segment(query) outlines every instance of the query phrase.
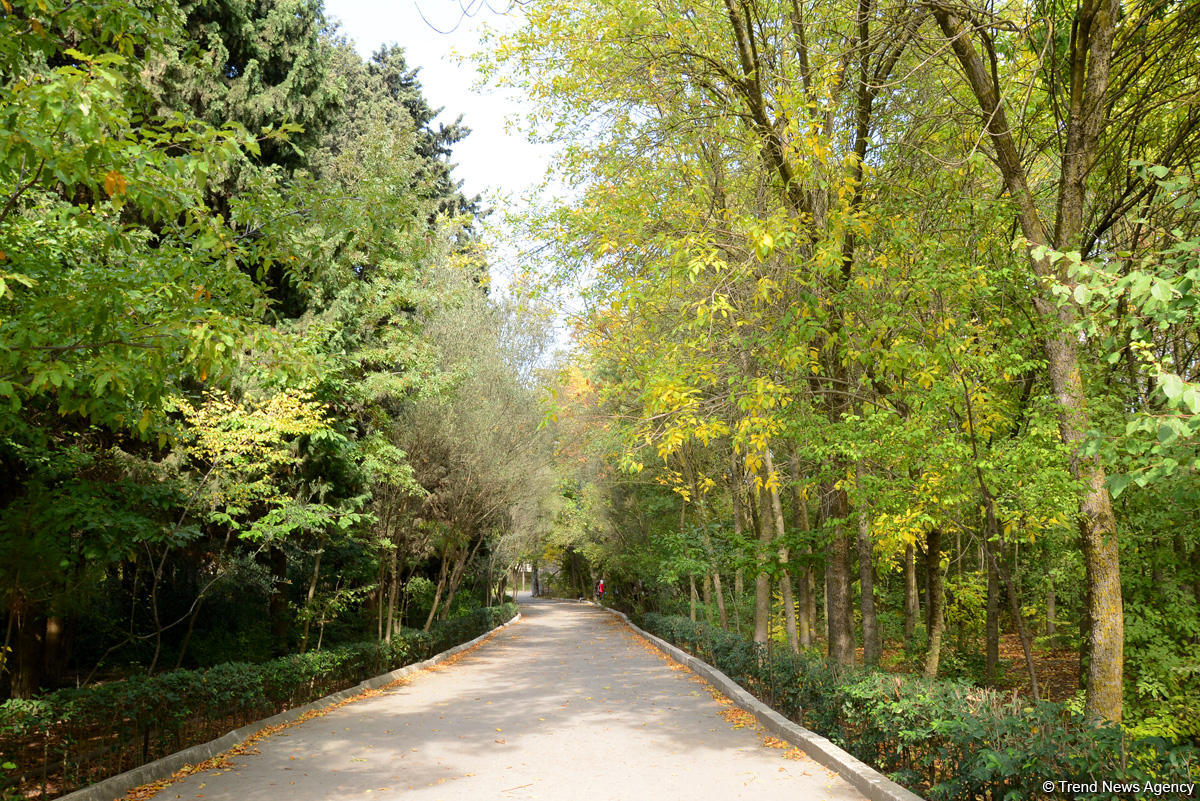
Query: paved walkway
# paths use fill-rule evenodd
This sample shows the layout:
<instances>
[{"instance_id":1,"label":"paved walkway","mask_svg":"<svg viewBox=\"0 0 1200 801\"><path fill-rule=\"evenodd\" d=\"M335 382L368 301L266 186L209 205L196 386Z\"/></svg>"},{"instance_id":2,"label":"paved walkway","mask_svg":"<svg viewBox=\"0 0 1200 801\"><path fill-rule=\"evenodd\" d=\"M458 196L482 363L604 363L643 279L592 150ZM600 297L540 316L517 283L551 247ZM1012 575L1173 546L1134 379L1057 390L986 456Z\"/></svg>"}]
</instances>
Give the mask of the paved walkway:
<instances>
[{"instance_id":1,"label":"paved walkway","mask_svg":"<svg viewBox=\"0 0 1200 801\"><path fill-rule=\"evenodd\" d=\"M523 618L450 666L414 676L407 684L283 730L257 743L259 752L233 757L230 768L199 773L161 790L156 801L203 798L207 801L328 801L332 799L488 800L499 799L710 801L745 798L757 801L862 801L862 796L841 778L797 753L764 745L758 732L720 716L732 708L720 705L693 673L671 667L657 652L611 614L579 603L542 601L522 604Z\"/></svg>"}]
</instances>

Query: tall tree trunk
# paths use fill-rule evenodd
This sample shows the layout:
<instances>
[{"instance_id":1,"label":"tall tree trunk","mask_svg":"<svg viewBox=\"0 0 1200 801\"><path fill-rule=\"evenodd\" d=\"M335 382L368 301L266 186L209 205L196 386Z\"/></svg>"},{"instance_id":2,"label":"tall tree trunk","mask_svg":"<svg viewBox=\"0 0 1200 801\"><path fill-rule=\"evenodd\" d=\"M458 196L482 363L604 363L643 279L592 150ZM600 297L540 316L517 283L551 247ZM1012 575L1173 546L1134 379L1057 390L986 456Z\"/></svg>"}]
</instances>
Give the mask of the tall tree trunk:
<instances>
[{"instance_id":1,"label":"tall tree trunk","mask_svg":"<svg viewBox=\"0 0 1200 801\"><path fill-rule=\"evenodd\" d=\"M195 623L199 615L202 605L202 599L197 599L189 619L187 628L183 637L174 667L176 671L182 667L187 650L194 631Z\"/></svg>"},{"instance_id":2,"label":"tall tree trunk","mask_svg":"<svg viewBox=\"0 0 1200 801\"><path fill-rule=\"evenodd\" d=\"M782 477L775 472L771 450L768 446L764 451L764 485L768 495L775 529L775 537L779 545L777 552L781 567L779 581L784 611L786 633L789 649L794 653L800 653L797 618L789 566L789 553L786 544L786 530L780 495L778 489Z\"/></svg>"},{"instance_id":3,"label":"tall tree trunk","mask_svg":"<svg viewBox=\"0 0 1200 801\"><path fill-rule=\"evenodd\" d=\"M987 574L985 672L986 679L989 684L993 684L998 680L999 657L999 574L989 558L986 568ZM986 540L988 533L985 529L984 535Z\"/></svg>"},{"instance_id":4,"label":"tall tree trunk","mask_svg":"<svg viewBox=\"0 0 1200 801\"><path fill-rule=\"evenodd\" d=\"M826 568L822 573L823 596L824 602L823 612L824 634L827 646L827 651L831 651L831 644L833 639L830 612L830 590L828 562L829 562L829 549L831 545L827 543L826 550Z\"/></svg>"},{"instance_id":5,"label":"tall tree trunk","mask_svg":"<svg viewBox=\"0 0 1200 801\"><path fill-rule=\"evenodd\" d=\"M941 561L941 531L936 527L931 527L927 534L926 562L929 614L929 642L924 667L924 675L929 678L935 678L938 673L944 625L944 611L943 607L944 595Z\"/></svg>"},{"instance_id":6,"label":"tall tree trunk","mask_svg":"<svg viewBox=\"0 0 1200 801\"><path fill-rule=\"evenodd\" d=\"M1118 545L1115 518L1100 456L1081 453L1090 422L1073 328L1077 311L1071 302L1059 304L1048 292L1049 285L1070 283L1061 259L1057 263L1038 247L1066 251L1080 248L1087 178L1097 158L1100 136L1106 124L1106 106L1115 31L1122 10L1119 0L1082 0L1076 7L1069 46L1070 88L1053 236L1049 235L1038 210L1007 115L1001 88L974 46L969 29L944 5L933 5L933 13L953 49L986 120L985 129L993 145L996 162L1016 208L1023 235L1030 245L1029 261L1045 288L1032 301L1044 324L1044 340L1050 382L1059 411L1060 437L1070 450L1070 472L1083 488L1079 498L1078 521L1085 572L1088 621L1085 712L1090 716L1120 722L1122 714L1124 632ZM983 38L991 64L997 63L990 39Z\"/></svg>"},{"instance_id":7,"label":"tall tree trunk","mask_svg":"<svg viewBox=\"0 0 1200 801\"><path fill-rule=\"evenodd\" d=\"M810 618L812 571L810 559L806 558L803 565L798 570L799 575L797 599L800 610L798 622L798 640L801 648L809 648L812 644L812 631ZM791 476L794 523L797 531L807 533L810 529L807 505L800 482L798 453L792 448L789 459ZM804 549L806 557L811 556L811 546L805 545Z\"/></svg>"},{"instance_id":8,"label":"tall tree trunk","mask_svg":"<svg viewBox=\"0 0 1200 801\"><path fill-rule=\"evenodd\" d=\"M882 640L876 612L874 593L874 582L875 574L873 558L873 545L870 538L868 517L865 509L860 509L858 516L857 546L859 561L859 570L864 651L864 664L878 666L882 652Z\"/></svg>"},{"instance_id":9,"label":"tall tree trunk","mask_svg":"<svg viewBox=\"0 0 1200 801\"><path fill-rule=\"evenodd\" d=\"M827 593L828 648L830 658L843 665L853 665L855 661L855 640L852 622L851 581L850 571L851 551L850 538L846 530L849 514L848 503L844 490L828 486L823 494L823 501L827 507L824 517L827 521L831 521L834 529L828 545L825 577Z\"/></svg>"},{"instance_id":10,"label":"tall tree trunk","mask_svg":"<svg viewBox=\"0 0 1200 801\"><path fill-rule=\"evenodd\" d=\"M483 541L483 537L479 537L469 551L465 544L460 550L459 554L449 578L446 598L442 606L441 618L444 620L449 619L449 615L452 610L452 603L459 588L467 565L475 555Z\"/></svg>"},{"instance_id":11,"label":"tall tree trunk","mask_svg":"<svg viewBox=\"0 0 1200 801\"><path fill-rule=\"evenodd\" d=\"M698 528L706 558L709 564L709 570L706 574L704 581L706 620L708 619L711 599L710 581L714 590L719 622L723 630L728 628L728 623L720 573L717 567L717 560L710 533L707 526L703 524L705 520L700 520ZM697 507L703 515L704 509L701 491L691 464L689 451L686 447L681 454L681 460L684 471L692 490L692 496L697 499Z\"/></svg>"},{"instance_id":12,"label":"tall tree trunk","mask_svg":"<svg viewBox=\"0 0 1200 801\"><path fill-rule=\"evenodd\" d=\"M755 586L754 643L764 644L768 641L771 604L771 579L767 565L772 538L772 528L768 521L765 511L761 509L762 493L755 493L757 497L752 507L752 517L758 541Z\"/></svg>"},{"instance_id":13,"label":"tall tree trunk","mask_svg":"<svg viewBox=\"0 0 1200 801\"><path fill-rule=\"evenodd\" d=\"M756 561L754 607L754 628L753 641L764 645L768 640L771 595L770 588L770 577L766 569L771 539L771 530L761 509L761 493L751 493L746 509L749 523L756 536ZM742 505L740 496L741 476L741 467L734 453L731 458L735 505L735 516Z\"/></svg>"},{"instance_id":14,"label":"tall tree trunk","mask_svg":"<svg viewBox=\"0 0 1200 801\"><path fill-rule=\"evenodd\" d=\"M300 653L305 653L308 645L312 620L312 608L316 588L319 578L320 566L323 550L318 550L315 555L313 571L306 594L305 611L305 618L300 647Z\"/></svg>"},{"instance_id":15,"label":"tall tree trunk","mask_svg":"<svg viewBox=\"0 0 1200 801\"><path fill-rule=\"evenodd\" d=\"M385 641L385 623L386 605L385 601L386 589L389 585L389 564L381 559L378 574L378 589L372 592L373 604L376 613L377 635L377 641Z\"/></svg>"},{"instance_id":16,"label":"tall tree trunk","mask_svg":"<svg viewBox=\"0 0 1200 801\"><path fill-rule=\"evenodd\" d=\"M735 455L731 460L731 477L730 488L735 542L741 547L744 533L743 512L740 495L740 489L737 477L739 473ZM739 567L735 569L733 598L735 630L740 633L740 625L742 614L744 590L743 570Z\"/></svg>"},{"instance_id":17,"label":"tall tree trunk","mask_svg":"<svg viewBox=\"0 0 1200 801\"><path fill-rule=\"evenodd\" d=\"M16 633L9 692L13 698L32 698L41 683L41 670L43 662L43 640L46 622L36 612L32 604L25 603L22 598L18 603L15 618Z\"/></svg>"},{"instance_id":18,"label":"tall tree trunk","mask_svg":"<svg viewBox=\"0 0 1200 801\"><path fill-rule=\"evenodd\" d=\"M426 632L430 630L446 587L446 583L449 570L449 559L450 553L447 551L443 551L439 571L439 578L435 589L435 593L429 614L423 628Z\"/></svg>"},{"instance_id":19,"label":"tall tree trunk","mask_svg":"<svg viewBox=\"0 0 1200 801\"><path fill-rule=\"evenodd\" d=\"M1056 593L1052 577L1048 586L1046 605L1046 636L1051 637L1056 636Z\"/></svg>"},{"instance_id":20,"label":"tall tree trunk","mask_svg":"<svg viewBox=\"0 0 1200 801\"><path fill-rule=\"evenodd\" d=\"M1032 638L1021 614L1019 596L1009 571L1004 566L999 546L999 526L995 514L994 500L989 496L984 499L988 534L987 551L992 565L1006 589L1006 594L1009 600L1009 609L1022 646L1027 672L1030 679L1031 691L1034 700L1040 700L1040 692L1032 650Z\"/></svg>"},{"instance_id":21,"label":"tall tree trunk","mask_svg":"<svg viewBox=\"0 0 1200 801\"><path fill-rule=\"evenodd\" d=\"M920 613L919 592L918 594L915 549L915 544L909 543L905 545L904 566L904 617L903 628L905 643L910 644L915 632L916 621Z\"/></svg>"},{"instance_id":22,"label":"tall tree trunk","mask_svg":"<svg viewBox=\"0 0 1200 801\"><path fill-rule=\"evenodd\" d=\"M925 561L923 573L924 577L925 625L927 637L931 636L933 627L933 614L935 606L933 599L935 587L935 583L931 580L934 574L929 570L929 558L928 541L923 552L923 557ZM942 591L940 585L936 588L939 593Z\"/></svg>"},{"instance_id":23,"label":"tall tree trunk","mask_svg":"<svg viewBox=\"0 0 1200 801\"><path fill-rule=\"evenodd\" d=\"M743 571L739 568L735 571L734 584L734 613L735 631L740 632L740 623L742 615L742 609L744 601L744 586Z\"/></svg>"},{"instance_id":24,"label":"tall tree trunk","mask_svg":"<svg viewBox=\"0 0 1200 801\"><path fill-rule=\"evenodd\" d=\"M689 610L690 619L692 623L697 623L697 615L698 595L694 575L689 574L689 597L690 601Z\"/></svg>"},{"instance_id":25,"label":"tall tree trunk","mask_svg":"<svg viewBox=\"0 0 1200 801\"><path fill-rule=\"evenodd\" d=\"M395 547L392 552L390 562L390 579L388 593L386 620L385 641L390 643L396 627L395 622L396 601L400 591L399 572L399 562L398 557L399 547Z\"/></svg>"}]
</instances>

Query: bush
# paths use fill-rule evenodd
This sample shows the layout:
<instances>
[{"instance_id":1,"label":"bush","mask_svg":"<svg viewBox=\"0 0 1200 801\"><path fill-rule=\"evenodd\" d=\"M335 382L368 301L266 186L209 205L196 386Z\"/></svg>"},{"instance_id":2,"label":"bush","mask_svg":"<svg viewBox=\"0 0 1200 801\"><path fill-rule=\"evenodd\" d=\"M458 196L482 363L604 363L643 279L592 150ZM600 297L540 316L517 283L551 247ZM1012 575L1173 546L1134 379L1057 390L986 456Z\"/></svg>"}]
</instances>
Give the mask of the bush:
<instances>
[{"instance_id":1,"label":"bush","mask_svg":"<svg viewBox=\"0 0 1200 801\"><path fill-rule=\"evenodd\" d=\"M1193 783L1200 777L1200 750L1189 744L1173 744L1158 738L1131 740L1120 726L1094 726L1059 703L1028 704L1022 699L957 682L845 668L810 652L799 656L752 643L737 635L680 617L646 614L641 623L648 631L708 661L779 712L827 738L932 801L1010 801L1064 797L1041 789L1044 781L1092 782L1106 780L1139 783ZM1071 796L1080 799L1113 799L1129 796L1101 792Z\"/></svg>"},{"instance_id":2,"label":"bush","mask_svg":"<svg viewBox=\"0 0 1200 801\"><path fill-rule=\"evenodd\" d=\"M77 689L62 689L33 700L12 699L0 704L0 763L16 765L0 772L0 798L39 788L45 777L52 777L50 795L58 795L146 763L186 747L212 739L241 726L354 685L366 679L419 661L491 630L516 615L516 604L508 603L502 606L486 608L435 625L430 632L403 630L390 644L378 641L361 642L330 649L286 656L259 664L230 662L202 670L182 670Z\"/></svg>"}]
</instances>

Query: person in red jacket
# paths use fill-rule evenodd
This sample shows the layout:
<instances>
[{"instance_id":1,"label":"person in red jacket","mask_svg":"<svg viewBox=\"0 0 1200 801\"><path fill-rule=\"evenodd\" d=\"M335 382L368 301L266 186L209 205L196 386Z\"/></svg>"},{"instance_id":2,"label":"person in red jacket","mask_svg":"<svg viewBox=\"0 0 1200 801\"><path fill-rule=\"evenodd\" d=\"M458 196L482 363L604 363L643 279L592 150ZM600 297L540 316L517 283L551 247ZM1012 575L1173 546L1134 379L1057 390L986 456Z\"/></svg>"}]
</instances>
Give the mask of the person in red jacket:
<instances>
[{"instance_id":1,"label":"person in red jacket","mask_svg":"<svg viewBox=\"0 0 1200 801\"><path fill-rule=\"evenodd\" d=\"M605 584L603 578L597 583L596 590L596 597L598 602L602 602L605 591Z\"/></svg>"}]
</instances>

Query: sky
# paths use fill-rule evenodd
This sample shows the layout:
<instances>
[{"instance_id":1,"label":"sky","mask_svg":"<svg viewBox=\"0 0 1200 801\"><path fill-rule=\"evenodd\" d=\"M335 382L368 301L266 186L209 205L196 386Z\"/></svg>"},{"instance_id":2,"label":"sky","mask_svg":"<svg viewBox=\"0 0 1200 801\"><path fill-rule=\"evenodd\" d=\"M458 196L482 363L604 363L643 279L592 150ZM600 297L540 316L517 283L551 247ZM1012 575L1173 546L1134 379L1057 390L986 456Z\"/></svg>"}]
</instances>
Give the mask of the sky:
<instances>
[{"instance_id":1,"label":"sky","mask_svg":"<svg viewBox=\"0 0 1200 801\"><path fill-rule=\"evenodd\" d=\"M496 206L505 197L516 198L544 177L549 157L547 148L529 143L521 133L507 131L506 118L521 107L521 98L514 92L472 88L479 78L470 62L458 63L452 55L457 52L467 56L478 48L480 29L485 23L504 30L520 25L519 8L507 0L491 0L490 7L481 0L397 0L326 0L327 15L341 22L341 30L354 42L359 53L366 57L384 44L396 43L403 47L409 66L420 67L419 78L430 106L444 108L438 121L451 122L460 115L473 133L454 147L455 176L462 181L465 195L485 194L485 206ZM464 15L464 7L475 14Z\"/></svg>"}]
</instances>

